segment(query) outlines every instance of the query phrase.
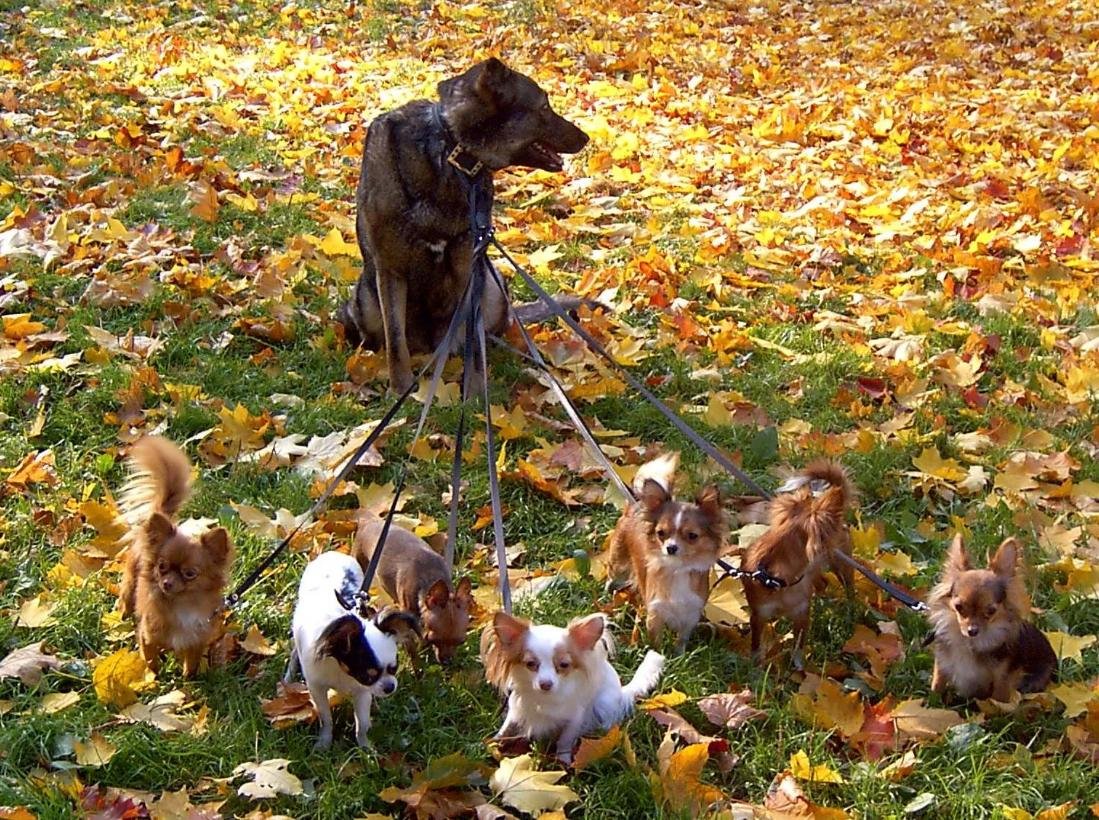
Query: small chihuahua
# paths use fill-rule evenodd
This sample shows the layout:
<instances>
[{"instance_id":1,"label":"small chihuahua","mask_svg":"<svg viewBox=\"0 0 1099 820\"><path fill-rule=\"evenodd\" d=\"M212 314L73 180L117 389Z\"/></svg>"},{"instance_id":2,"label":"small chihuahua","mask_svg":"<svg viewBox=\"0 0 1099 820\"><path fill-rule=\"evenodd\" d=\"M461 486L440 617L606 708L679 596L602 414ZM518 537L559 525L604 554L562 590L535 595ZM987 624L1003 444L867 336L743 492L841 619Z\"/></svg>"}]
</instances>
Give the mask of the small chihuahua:
<instances>
[{"instance_id":1,"label":"small chihuahua","mask_svg":"<svg viewBox=\"0 0 1099 820\"><path fill-rule=\"evenodd\" d=\"M678 463L678 453L668 453L641 466L632 483L639 499L623 513L609 537L609 566L615 578L630 577L646 607L646 626L651 644L656 645L666 626L677 635L676 653L684 651L691 633L700 620L709 592L709 572L722 551L725 533L725 518L718 489L712 485L705 487L693 503L674 500L672 493L673 481Z\"/></svg>"},{"instance_id":2,"label":"small chihuahua","mask_svg":"<svg viewBox=\"0 0 1099 820\"><path fill-rule=\"evenodd\" d=\"M949 685L962 697L1008 701L1016 690L1026 693L1043 691L1053 678L1057 667L1057 657L1047 637L1027 620L1028 598L1018 567L1020 544L1014 537L1004 540L989 561L987 569L973 569L960 534L955 536L947 555L942 577L931 593L929 601L934 657L932 690L943 693Z\"/></svg>"},{"instance_id":3,"label":"small chihuahua","mask_svg":"<svg viewBox=\"0 0 1099 820\"><path fill-rule=\"evenodd\" d=\"M415 615L388 607L374 617L359 601L364 574L357 561L350 556L336 552L325 552L310 562L303 572L292 622L292 653L284 680L292 681L300 667L320 721L320 733L315 748L322 751L332 745L333 727L327 691L333 689L352 697L354 704L357 743L367 747L373 698L390 696L397 689L397 641L407 629L418 633L419 627Z\"/></svg>"},{"instance_id":4,"label":"small chihuahua","mask_svg":"<svg viewBox=\"0 0 1099 820\"><path fill-rule=\"evenodd\" d=\"M122 615L133 616L140 652L147 666L156 673L163 652L170 649L180 657L185 678L195 675L207 647L221 635L223 594L232 558L232 550L226 529L218 527L205 532L196 540L178 530L174 517L189 495L191 486L191 464L181 448L165 438L150 436L136 441L129 453L131 477L121 493L121 513L129 525L127 554L120 591Z\"/></svg>"},{"instance_id":5,"label":"small chihuahua","mask_svg":"<svg viewBox=\"0 0 1099 820\"><path fill-rule=\"evenodd\" d=\"M768 505L769 529L748 548L741 565L745 571L763 571L786 585L773 589L757 579L745 578L743 582L750 611L751 644L753 655L759 656L762 635L765 624L783 615L791 620L795 638L795 658L809 626L811 596L821 587L823 571L831 566L848 590L852 589L853 578L850 566L830 559L833 549L851 553L850 534L844 517L855 496L854 489L843 466L831 460L817 460L793 476L779 489L779 493Z\"/></svg>"},{"instance_id":6,"label":"small chihuahua","mask_svg":"<svg viewBox=\"0 0 1099 820\"><path fill-rule=\"evenodd\" d=\"M464 641L468 632L472 597L470 580L464 577L454 589L446 562L420 538L403 528L393 526L389 530L377 570L377 575L384 590L402 609L419 614L425 642L432 647L439 663L448 663ZM364 569L368 565L384 523L379 517L367 516L360 521L353 549L354 556Z\"/></svg>"},{"instance_id":7,"label":"small chihuahua","mask_svg":"<svg viewBox=\"0 0 1099 820\"><path fill-rule=\"evenodd\" d=\"M603 614L595 614L574 620L565 628L548 625L536 625L500 611L495 614L493 624L484 630L481 641L481 656L489 683L507 698L507 715L496 738L516 736L521 733L531 740L556 737L556 757L567 765L571 763L574 746L584 733L597 728L608 729L632 712L635 700L646 695L657 685L665 658L655 651L648 651L633 678L625 687L608 660L613 653L613 643L606 632Z\"/></svg>"}]
</instances>

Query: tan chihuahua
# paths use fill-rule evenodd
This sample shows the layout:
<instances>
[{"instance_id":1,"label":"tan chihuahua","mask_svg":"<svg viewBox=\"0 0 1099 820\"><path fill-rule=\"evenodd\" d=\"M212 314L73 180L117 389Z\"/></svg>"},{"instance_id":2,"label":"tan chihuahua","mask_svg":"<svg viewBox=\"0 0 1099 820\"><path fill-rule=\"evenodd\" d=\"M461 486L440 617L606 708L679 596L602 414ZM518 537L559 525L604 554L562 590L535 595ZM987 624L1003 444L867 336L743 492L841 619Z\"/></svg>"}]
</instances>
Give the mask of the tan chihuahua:
<instances>
[{"instance_id":1,"label":"tan chihuahua","mask_svg":"<svg viewBox=\"0 0 1099 820\"><path fill-rule=\"evenodd\" d=\"M394 525L388 533L376 574L383 588L401 609L420 616L424 641L432 647L439 663L447 664L464 641L468 632L472 594L469 578L463 578L455 590L445 560L413 533ZM366 515L360 521L352 553L364 569L368 565L384 523L380 517Z\"/></svg>"},{"instance_id":2,"label":"tan chihuahua","mask_svg":"<svg viewBox=\"0 0 1099 820\"><path fill-rule=\"evenodd\" d=\"M961 697L1009 701L1015 691L1027 693L1043 691L1053 678L1057 665L1057 656L1045 635L1025 619L1029 608L1026 591L1018 570L1020 544L1014 537L1004 540L989 561L987 569L973 569L960 534L955 536L947 555L942 577L929 598L930 619L934 629L932 644L935 658L932 681L932 690L942 693L950 685Z\"/></svg>"}]
</instances>

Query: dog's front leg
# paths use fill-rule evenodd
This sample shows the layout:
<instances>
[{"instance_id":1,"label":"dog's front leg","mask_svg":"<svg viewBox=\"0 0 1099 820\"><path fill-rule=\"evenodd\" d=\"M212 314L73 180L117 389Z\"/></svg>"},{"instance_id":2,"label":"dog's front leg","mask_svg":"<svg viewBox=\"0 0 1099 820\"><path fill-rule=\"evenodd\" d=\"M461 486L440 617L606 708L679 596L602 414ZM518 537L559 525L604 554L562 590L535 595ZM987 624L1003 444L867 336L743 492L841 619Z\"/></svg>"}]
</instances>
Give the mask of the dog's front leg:
<instances>
[{"instance_id":1,"label":"dog's front leg","mask_svg":"<svg viewBox=\"0 0 1099 820\"><path fill-rule=\"evenodd\" d=\"M570 721L561 732L556 745L556 757L563 765L570 766L573 758L573 751L582 733L587 717L582 709L579 714Z\"/></svg>"},{"instance_id":2,"label":"dog's front leg","mask_svg":"<svg viewBox=\"0 0 1099 820\"><path fill-rule=\"evenodd\" d=\"M314 747L315 750L325 751L331 746L333 735L333 725L331 711L328 700L328 689L326 685L322 685L315 682L307 681L307 685L311 699L317 712L320 729L318 739Z\"/></svg>"},{"instance_id":3,"label":"dog's front leg","mask_svg":"<svg viewBox=\"0 0 1099 820\"><path fill-rule=\"evenodd\" d=\"M371 724L372 694L369 689L364 688L355 695L354 704L356 727L356 739L359 746L366 748L369 744L368 734Z\"/></svg>"},{"instance_id":4,"label":"dog's front leg","mask_svg":"<svg viewBox=\"0 0 1099 820\"><path fill-rule=\"evenodd\" d=\"M403 275L379 267L377 274L377 289L382 311L382 317L385 335L386 353L391 388L394 392L403 393L411 384L413 379L406 330L407 282Z\"/></svg>"},{"instance_id":5,"label":"dog's front leg","mask_svg":"<svg viewBox=\"0 0 1099 820\"><path fill-rule=\"evenodd\" d=\"M513 692L509 697L508 702L507 713L503 724L499 730L493 737L497 739L508 737L516 737L521 733L522 729L521 713L516 695Z\"/></svg>"}]
</instances>

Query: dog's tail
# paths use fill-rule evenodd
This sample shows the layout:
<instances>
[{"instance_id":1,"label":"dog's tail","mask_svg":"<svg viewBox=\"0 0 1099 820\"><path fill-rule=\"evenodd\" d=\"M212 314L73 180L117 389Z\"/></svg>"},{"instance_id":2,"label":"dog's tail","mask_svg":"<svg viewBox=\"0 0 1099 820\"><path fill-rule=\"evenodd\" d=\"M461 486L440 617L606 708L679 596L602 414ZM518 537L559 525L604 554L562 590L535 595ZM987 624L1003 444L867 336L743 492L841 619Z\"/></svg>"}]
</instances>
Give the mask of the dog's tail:
<instances>
[{"instance_id":1,"label":"dog's tail","mask_svg":"<svg viewBox=\"0 0 1099 820\"><path fill-rule=\"evenodd\" d=\"M623 687L623 693L633 701L646 696L655 688L660 679L665 661L664 656L657 652L650 650L646 654L642 662L630 682Z\"/></svg>"},{"instance_id":2,"label":"dog's tail","mask_svg":"<svg viewBox=\"0 0 1099 820\"><path fill-rule=\"evenodd\" d=\"M517 320L524 325L529 325L547 321L555 316L556 312L541 300L530 301L512 306ZM607 309L606 305L594 299L572 295L561 295L552 297L559 308L571 314L584 305L593 311L598 308Z\"/></svg>"},{"instance_id":3,"label":"dog's tail","mask_svg":"<svg viewBox=\"0 0 1099 820\"><path fill-rule=\"evenodd\" d=\"M674 477L678 467L679 455L678 451L669 451L641 465L633 478L632 485L634 492L640 496L647 480L653 480L662 487L667 495L671 496L673 492Z\"/></svg>"},{"instance_id":4,"label":"dog's tail","mask_svg":"<svg viewBox=\"0 0 1099 820\"><path fill-rule=\"evenodd\" d=\"M153 513L159 512L174 520L176 513L189 496L191 485L191 465L185 453L175 444L167 439L156 436L147 436L136 442L129 452L130 477L121 494L120 507L124 518L133 526L141 526L148 522Z\"/></svg>"}]
</instances>

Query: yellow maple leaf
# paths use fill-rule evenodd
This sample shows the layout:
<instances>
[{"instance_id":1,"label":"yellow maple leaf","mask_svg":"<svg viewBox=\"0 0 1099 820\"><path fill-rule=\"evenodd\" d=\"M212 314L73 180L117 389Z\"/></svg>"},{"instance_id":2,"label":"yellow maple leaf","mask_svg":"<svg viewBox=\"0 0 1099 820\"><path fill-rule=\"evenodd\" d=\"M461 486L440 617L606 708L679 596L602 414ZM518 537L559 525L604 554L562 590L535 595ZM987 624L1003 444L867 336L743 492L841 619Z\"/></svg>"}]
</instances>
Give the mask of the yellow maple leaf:
<instances>
[{"instance_id":1,"label":"yellow maple leaf","mask_svg":"<svg viewBox=\"0 0 1099 820\"><path fill-rule=\"evenodd\" d=\"M344 255L358 258L362 258L358 245L354 243L347 242L338 228L333 227L326 235L319 245L319 249L327 256L335 256Z\"/></svg>"},{"instance_id":2,"label":"yellow maple leaf","mask_svg":"<svg viewBox=\"0 0 1099 820\"><path fill-rule=\"evenodd\" d=\"M96 663L93 673L93 683L98 699L108 706L125 707L137 701L137 691L151 687L153 677L142 658L137 652L127 649L121 649L101 659Z\"/></svg>"},{"instance_id":3,"label":"yellow maple leaf","mask_svg":"<svg viewBox=\"0 0 1099 820\"><path fill-rule=\"evenodd\" d=\"M795 778L812 782L841 784L846 782L842 775L826 765L820 764L814 766L810 764L809 758L805 750L799 750L790 756L789 768Z\"/></svg>"},{"instance_id":4,"label":"yellow maple leaf","mask_svg":"<svg viewBox=\"0 0 1099 820\"><path fill-rule=\"evenodd\" d=\"M1099 639L1096 635L1076 636L1060 631L1043 631L1050 642L1059 660L1070 659L1082 664L1083 660L1082 651L1094 645Z\"/></svg>"},{"instance_id":5,"label":"yellow maple leaf","mask_svg":"<svg viewBox=\"0 0 1099 820\"><path fill-rule=\"evenodd\" d=\"M559 809L580 798L574 791L558 782L568 775L566 771L538 771L533 769L531 755L527 754L513 758L505 758L490 779L490 786L497 797L512 807L532 814Z\"/></svg>"},{"instance_id":6,"label":"yellow maple leaf","mask_svg":"<svg viewBox=\"0 0 1099 820\"><path fill-rule=\"evenodd\" d=\"M918 457L913 459L913 466L922 474L951 483L962 481L966 478L967 474L956 459L944 459L936 448L925 448Z\"/></svg>"},{"instance_id":7,"label":"yellow maple leaf","mask_svg":"<svg viewBox=\"0 0 1099 820\"><path fill-rule=\"evenodd\" d=\"M673 708L686 702L688 698L685 693L675 689L673 689L668 692L659 694L643 700L639 704L639 708L647 710L664 708L669 707Z\"/></svg>"}]
</instances>

